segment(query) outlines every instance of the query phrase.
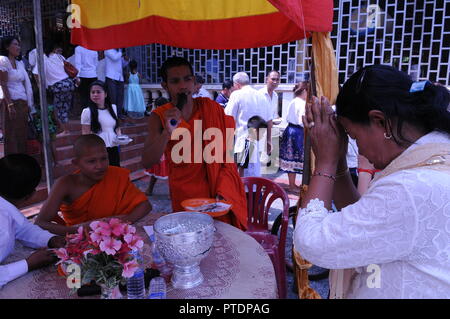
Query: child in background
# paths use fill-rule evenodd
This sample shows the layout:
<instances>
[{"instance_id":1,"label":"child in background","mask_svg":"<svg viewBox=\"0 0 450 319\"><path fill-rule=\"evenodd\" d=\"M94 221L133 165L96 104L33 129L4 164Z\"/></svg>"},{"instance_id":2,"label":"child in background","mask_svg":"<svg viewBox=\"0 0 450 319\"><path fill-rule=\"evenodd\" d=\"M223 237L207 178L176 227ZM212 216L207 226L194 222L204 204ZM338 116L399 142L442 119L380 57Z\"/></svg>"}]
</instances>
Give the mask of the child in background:
<instances>
[{"instance_id":1,"label":"child in background","mask_svg":"<svg viewBox=\"0 0 450 319\"><path fill-rule=\"evenodd\" d=\"M267 125L266 121L259 116L254 116L249 119L247 124L248 130L248 135L245 142L244 152L240 153L241 157L237 157L237 163L239 168L239 172L241 176L248 177L260 177L261 175L260 171L261 169L260 155L261 153L259 144L260 140L264 135L262 129L267 129Z\"/></svg>"},{"instance_id":2,"label":"child in background","mask_svg":"<svg viewBox=\"0 0 450 319\"><path fill-rule=\"evenodd\" d=\"M147 189L145 193L147 196L151 196L153 193L154 186L157 180L157 179L161 179L166 180L168 177L168 170L164 153L163 154L159 163L154 165L150 168L145 171L145 175L146 174L150 176L150 181ZM169 100L163 97L160 97L155 100L154 104L156 108L162 105L169 103Z\"/></svg>"},{"instance_id":3,"label":"child in background","mask_svg":"<svg viewBox=\"0 0 450 319\"><path fill-rule=\"evenodd\" d=\"M129 64L130 73L129 73L127 82L128 84L125 96L125 110L128 116L135 119L139 119L143 118L145 113L146 109L144 98L141 88L139 84L141 79L141 75L137 72L137 63L135 60L131 60Z\"/></svg>"}]
</instances>

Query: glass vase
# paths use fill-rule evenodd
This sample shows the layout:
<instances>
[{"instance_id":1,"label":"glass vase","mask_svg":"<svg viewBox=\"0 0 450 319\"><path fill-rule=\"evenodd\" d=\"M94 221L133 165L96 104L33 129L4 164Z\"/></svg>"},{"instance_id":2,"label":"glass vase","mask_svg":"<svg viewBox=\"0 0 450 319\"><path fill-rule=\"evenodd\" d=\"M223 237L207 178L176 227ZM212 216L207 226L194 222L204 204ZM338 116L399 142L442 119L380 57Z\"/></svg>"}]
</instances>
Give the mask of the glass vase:
<instances>
[{"instance_id":1,"label":"glass vase","mask_svg":"<svg viewBox=\"0 0 450 319\"><path fill-rule=\"evenodd\" d=\"M118 285L117 285L113 287L112 288L102 284L101 286L100 284L101 290L101 299L120 299L123 297L121 293Z\"/></svg>"}]
</instances>

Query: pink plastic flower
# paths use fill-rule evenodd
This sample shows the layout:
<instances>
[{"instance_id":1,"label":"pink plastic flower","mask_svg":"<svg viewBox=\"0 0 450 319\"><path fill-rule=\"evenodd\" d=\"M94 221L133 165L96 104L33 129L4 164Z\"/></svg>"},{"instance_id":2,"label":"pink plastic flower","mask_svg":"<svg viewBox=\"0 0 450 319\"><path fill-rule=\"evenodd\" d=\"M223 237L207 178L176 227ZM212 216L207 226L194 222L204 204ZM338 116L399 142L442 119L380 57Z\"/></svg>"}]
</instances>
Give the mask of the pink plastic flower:
<instances>
[{"instance_id":1,"label":"pink plastic flower","mask_svg":"<svg viewBox=\"0 0 450 319\"><path fill-rule=\"evenodd\" d=\"M128 262L127 262L123 265L123 269L122 276L126 278L128 278L132 277L137 269L138 269L139 265L136 260L132 260Z\"/></svg>"},{"instance_id":2,"label":"pink plastic flower","mask_svg":"<svg viewBox=\"0 0 450 319\"><path fill-rule=\"evenodd\" d=\"M124 231L124 235L131 234L135 234L136 232L136 228L130 225L126 225Z\"/></svg>"},{"instance_id":3,"label":"pink plastic flower","mask_svg":"<svg viewBox=\"0 0 450 319\"><path fill-rule=\"evenodd\" d=\"M91 231L90 235L90 239L94 242L99 242L111 236L111 229L109 224L105 222L99 221L95 221L90 224L90 226L93 231Z\"/></svg>"},{"instance_id":4,"label":"pink plastic flower","mask_svg":"<svg viewBox=\"0 0 450 319\"><path fill-rule=\"evenodd\" d=\"M60 260L61 261L57 262L57 265L66 261L70 260L70 257L66 249L64 248L60 248L55 250L54 251L56 255Z\"/></svg>"},{"instance_id":5,"label":"pink plastic flower","mask_svg":"<svg viewBox=\"0 0 450 319\"><path fill-rule=\"evenodd\" d=\"M123 235L125 233L126 225L119 220L120 219L114 218L110 220L109 225L111 229L112 234L118 237L119 236Z\"/></svg>"},{"instance_id":6,"label":"pink plastic flower","mask_svg":"<svg viewBox=\"0 0 450 319\"><path fill-rule=\"evenodd\" d=\"M142 249L143 245L144 245L143 241L140 236L131 234L130 233L124 236L124 238L125 242L127 243L129 248L132 250L138 250Z\"/></svg>"},{"instance_id":7,"label":"pink plastic flower","mask_svg":"<svg viewBox=\"0 0 450 319\"><path fill-rule=\"evenodd\" d=\"M76 234L70 235L68 236L71 243L78 243L82 241L84 237L84 231L82 226L81 225L78 229Z\"/></svg>"},{"instance_id":8,"label":"pink plastic flower","mask_svg":"<svg viewBox=\"0 0 450 319\"><path fill-rule=\"evenodd\" d=\"M113 255L118 251L119 251L122 245L121 241L110 238L104 238L100 243L100 250L108 255Z\"/></svg>"}]
</instances>

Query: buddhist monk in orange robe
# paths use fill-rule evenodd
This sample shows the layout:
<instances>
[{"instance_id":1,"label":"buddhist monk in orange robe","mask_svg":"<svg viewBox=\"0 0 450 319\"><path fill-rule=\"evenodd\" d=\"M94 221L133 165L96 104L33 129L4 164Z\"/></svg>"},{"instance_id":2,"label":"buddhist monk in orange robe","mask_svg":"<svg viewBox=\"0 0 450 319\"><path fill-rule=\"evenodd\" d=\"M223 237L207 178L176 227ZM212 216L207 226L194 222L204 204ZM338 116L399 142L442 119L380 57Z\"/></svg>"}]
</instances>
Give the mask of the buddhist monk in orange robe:
<instances>
[{"instance_id":1,"label":"buddhist monk in orange robe","mask_svg":"<svg viewBox=\"0 0 450 319\"><path fill-rule=\"evenodd\" d=\"M143 159L143 167L149 167L158 161L163 152L168 160L170 193L173 211L182 211L181 202L186 199L197 198L214 198L223 199L232 204L232 209L228 214L217 218L243 230L247 228L247 203L243 184L239 176L236 165L231 157L233 147L232 143L227 149L227 139L226 128L234 129L234 119L225 115L222 106L207 98L191 98L195 85L195 80L190 63L185 59L178 57L171 57L161 67L162 86L169 93L172 102L162 106L153 111L149 118L148 135L144 148ZM221 149L211 153L219 152L219 159L211 162L206 160L203 152L212 142L217 142ZM215 128L222 132L222 136L207 140L202 138L206 130ZM188 134L177 140L173 140L172 132L177 133L176 128L183 129ZM180 152L180 156L175 156L180 142L187 143L188 147ZM183 153L188 149L192 150L190 156ZM227 151L231 155L227 161ZM184 103L180 103L180 99L185 99ZM182 138L191 138L187 142ZM184 104L180 108L175 105ZM184 98L179 95L184 93Z\"/></svg>"},{"instance_id":2,"label":"buddhist monk in orange robe","mask_svg":"<svg viewBox=\"0 0 450 319\"><path fill-rule=\"evenodd\" d=\"M119 167L109 166L106 148L102 139L93 133L78 138L74 146L75 155L74 164L79 170L73 174L62 177L55 183L47 200L42 207L35 223L41 227L53 233L63 235L76 232L78 225L98 219L114 217L133 223L151 211L151 206L146 197L129 179L129 170ZM62 219L58 214L59 209L62 214Z\"/></svg>"}]
</instances>

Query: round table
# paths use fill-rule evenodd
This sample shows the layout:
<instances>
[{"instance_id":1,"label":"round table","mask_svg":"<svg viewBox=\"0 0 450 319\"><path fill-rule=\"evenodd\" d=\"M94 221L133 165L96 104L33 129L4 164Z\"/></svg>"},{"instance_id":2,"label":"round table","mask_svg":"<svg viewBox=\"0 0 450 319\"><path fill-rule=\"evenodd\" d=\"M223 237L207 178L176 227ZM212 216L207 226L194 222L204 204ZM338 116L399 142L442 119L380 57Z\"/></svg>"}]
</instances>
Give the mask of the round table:
<instances>
[{"instance_id":1,"label":"round table","mask_svg":"<svg viewBox=\"0 0 450 319\"><path fill-rule=\"evenodd\" d=\"M174 289L169 282L167 289L167 298L174 299L239 299L243 298L254 299L270 299L277 298L277 286L273 266L269 257L262 247L252 237L232 226L219 221L215 221L216 231L212 251L200 264L201 271L204 276L204 283L192 289ZM29 273L5 285L0 291L0 298L49 299L55 299L80 298L75 294L70 294L71 290L67 287L65 278L57 275L55 266L50 266ZM145 244L143 250L144 262L148 268L151 260L149 240L142 226L151 225L164 213L151 213L134 225L140 235L144 238ZM16 242L16 250L2 264L13 262L28 257L33 250L22 246L20 243ZM98 296L81 298L100 298Z\"/></svg>"}]
</instances>

